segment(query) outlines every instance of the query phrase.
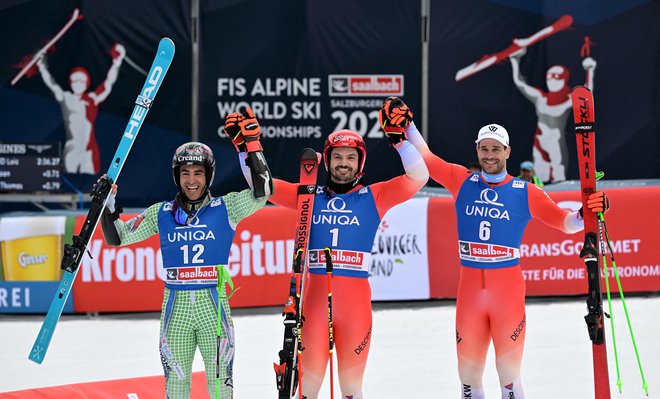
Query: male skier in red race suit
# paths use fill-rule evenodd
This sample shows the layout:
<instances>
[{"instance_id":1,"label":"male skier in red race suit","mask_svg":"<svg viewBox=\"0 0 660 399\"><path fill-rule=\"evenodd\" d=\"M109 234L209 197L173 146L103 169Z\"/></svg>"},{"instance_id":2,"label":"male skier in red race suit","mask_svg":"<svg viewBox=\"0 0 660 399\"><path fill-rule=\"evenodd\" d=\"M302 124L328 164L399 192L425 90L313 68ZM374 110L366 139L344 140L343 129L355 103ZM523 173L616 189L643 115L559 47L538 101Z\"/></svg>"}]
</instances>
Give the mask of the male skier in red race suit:
<instances>
[{"instance_id":1,"label":"male skier in red race suit","mask_svg":"<svg viewBox=\"0 0 660 399\"><path fill-rule=\"evenodd\" d=\"M326 186L318 189L315 197L308 253L308 262L310 277L304 293L304 322L302 333L304 350L302 354L302 394L309 399L316 399L323 381L328 361L327 285L323 249L330 246L333 255L332 296L334 338L338 364L338 376L343 398L363 399L362 383L371 341L372 327L371 290L368 281L373 240L383 215L392 207L411 198L428 181L428 171L420 154L405 138L404 129L412 120L412 115L404 103L388 101L381 113L388 113L383 129L390 143L399 154L406 173L387 181L366 185L361 182L366 156L365 142L358 133L348 130L339 130L329 135L322 150L328 176ZM296 209L298 185L274 179L274 194L268 199L273 203L292 209Z\"/></svg>"},{"instance_id":2,"label":"male skier in red race suit","mask_svg":"<svg viewBox=\"0 0 660 399\"><path fill-rule=\"evenodd\" d=\"M503 399L525 399L520 379L521 363L526 330L525 303L525 284L520 265L520 243L527 224L533 216L549 225L570 234L583 230L582 211L572 212L559 208L544 191L535 185L509 175L506 170L506 160L510 157L509 135L504 127L490 123L479 130L476 142L477 157L482 168L482 172L469 172L465 167L447 162L432 153L416 127L412 122L405 131L409 141L420 151L427 165L431 178L448 189L455 201L458 227L459 253L461 264L456 306L456 335L459 375L462 385L462 398L485 399L482 376L491 339L495 349L497 367ZM609 208L609 201L603 192L596 192L590 197L587 212L606 212Z\"/></svg>"}]
</instances>

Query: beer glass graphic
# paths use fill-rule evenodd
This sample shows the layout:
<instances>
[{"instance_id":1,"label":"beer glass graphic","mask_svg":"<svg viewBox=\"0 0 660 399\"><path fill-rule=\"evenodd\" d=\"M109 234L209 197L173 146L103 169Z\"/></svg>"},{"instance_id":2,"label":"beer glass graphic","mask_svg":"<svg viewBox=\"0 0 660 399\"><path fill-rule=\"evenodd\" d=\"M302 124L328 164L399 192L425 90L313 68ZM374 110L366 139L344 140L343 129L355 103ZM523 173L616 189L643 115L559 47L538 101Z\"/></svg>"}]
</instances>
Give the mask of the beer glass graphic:
<instances>
[{"instance_id":1,"label":"beer glass graphic","mask_svg":"<svg viewBox=\"0 0 660 399\"><path fill-rule=\"evenodd\" d=\"M8 217L0 219L0 249L2 253L2 264L5 281L58 281L60 277L60 265L62 256L63 236L65 232L65 226L66 216L36 216L34 217Z\"/></svg>"}]
</instances>

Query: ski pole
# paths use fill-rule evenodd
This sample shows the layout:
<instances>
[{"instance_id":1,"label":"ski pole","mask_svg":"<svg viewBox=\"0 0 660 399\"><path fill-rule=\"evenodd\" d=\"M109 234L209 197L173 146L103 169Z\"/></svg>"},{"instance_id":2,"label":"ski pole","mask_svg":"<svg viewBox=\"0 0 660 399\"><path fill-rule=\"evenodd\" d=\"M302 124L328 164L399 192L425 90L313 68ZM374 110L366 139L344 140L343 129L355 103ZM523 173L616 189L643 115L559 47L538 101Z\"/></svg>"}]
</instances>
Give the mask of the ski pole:
<instances>
[{"instance_id":1,"label":"ski pole","mask_svg":"<svg viewBox=\"0 0 660 399\"><path fill-rule=\"evenodd\" d=\"M609 314L605 312L605 316L609 318L612 337L613 350L615 359L615 365L617 377L616 384L620 393L622 390L622 381L620 375L620 371L618 353L614 323L614 316L612 306L611 293L609 281L609 269L607 263L605 241L603 227L601 220L602 213L598 211L597 216L598 243L601 257L601 264L604 274L605 288ZM600 171L596 171L595 177L597 182L601 180L604 176L604 172Z\"/></svg>"},{"instance_id":2,"label":"ski pole","mask_svg":"<svg viewBox=\"0 0 660 399\"><path fill-rule=\"evenodd\" d=\"M233 356L232 353L225 354L226 349L232 350L231 333L229 324L226 320L222 306L222 301L231 298L240 287L234 289L234 285L230 274L221 264L216 267L218 272L217 287L217 325L216 334L217 338L216 343L216 374L215 385L216 399L221 399L221 384L220 379L221 357L228 357L223 355ZM229 294L225 296L225 285L229 285L231 290ZM222 335L223 326L227 337L223 340Z\"/></svg>"},{"instance_id":3,"label":"ski pole","mask_svg":"<svg viewBox=\"0 0 660 399\"><path fill-rule=\"evenodd\" d=\"M221 304L221 298L224 294L224 285L223 276L221 270L222 266L218 264L217 268L218 272L217 288L217 295L218 299L217 306L217 318L216 341L216 365L215 363L216 372L215 385L216 399L220 399L220 363L221 341L221 313L220 309L222 305Z\"/></svg>"},{"instance_id":4,"label":"ski pole","mask_svg":"<svg viewBox=\"0 0 660 399\"><path fill-rule=\"evenodd\" d=\"M609 251L615 278L621 299L627 323L631 337L631 339L642 381L642 388L645 392L646 396L648 396L648 385L645 379L644 373L635 338L625 299L625 297L615 260L614 255L605 221L604 215L599 211L598 216L599 221L602 225L604 235ZM619 390L621 393L621 387L619 384ZM607 277L607 268L606 271L606 279Z\"/></svg>"},{"instance_id":5,"label":"ski pole","mask_svg":"<svg viewBox=\"0 0 660 399\"><path fill-rule=\"evenodd\" d=\"M622 391L622 382L620 378L618 357L613 318L611 299L609 284L609 270L607 266L606 250L609 250L614 275L623 307L638 365L642 382L642 388L648 397L648 386L644 376L643 369L639 355L633 330L626 304L625 297L617 268L613 250L606 225L603 212L598 212L597 215L599 238L599 242L601 247L602 263L605 275L605 279L608 302L610 323L611 325L617 375L617 384L620 394ZM605 173L601 171L597 171L595 176L597 181L603 178Z\"/></svg>"},{"instance_id":6,"label":"ski pole","mask_svg":"<svg viewBox=\"0 0 660 399\"><path fill-rule=\"evenodd\" d=\"M329 350L330 378L330 398L334 399L333 359L334 337L333 332L332 309L332 272L333 268L331 248L327 247L324 249L326 264L326 268L328 288L328 316Z\"/></svg>"},{"instance_id":7,"label":"ski pole","mask_svg":"<svg viewBox=\"0 0 660 399\"><path fill-rule=\"evenodd\" d=\"M617 377L617 381L616 384L620 393L622 392L622 383L620 375L620 371L616 338L614 323L614 316L612 308L611 291L609 281L609 272L607 263L605 242L603 228L600 217L601 217L602 213L598 212L599 223L598 224L599 242L602 268L603 268L609 314L605 314L610 320L610 326L612 337L613 348L615 360L615 365Z\"/></svg>"}]
</instances>

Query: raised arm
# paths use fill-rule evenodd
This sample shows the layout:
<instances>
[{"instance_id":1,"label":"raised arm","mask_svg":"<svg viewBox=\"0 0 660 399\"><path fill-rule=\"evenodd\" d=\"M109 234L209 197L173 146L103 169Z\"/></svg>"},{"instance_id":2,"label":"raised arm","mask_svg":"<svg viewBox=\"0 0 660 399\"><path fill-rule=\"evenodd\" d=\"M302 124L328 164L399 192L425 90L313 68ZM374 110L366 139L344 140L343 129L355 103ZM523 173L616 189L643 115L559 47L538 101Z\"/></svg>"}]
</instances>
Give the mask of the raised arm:
<instances>
[{"instance_id":1,"label":"raised arm","mask_svg":"<svg viewBox=\"0 0 660 399\"><path fill-rule=\"evenodd\" d=\"M469 175L468 169L463 166L448 162L431 152L427 144L413 122L406 130L406 134L409 140L418 150L422 156L426 165L428 168L430 177L435 181L447 188L455 199L462 184Z\"/></svg>"},{"instance_id":2,"label":"raised arm","mask_svg":"<svg viewBox=\"0 0 660 399\"><path fill-rule=\"evenodd\" d=\"M41 76L45 84L52 92L55 98L58 102L62 102L64 98L64 93L62 89L56 82L50 73L47 67L47 62L44 56L37 61L37 65Z\"/></svg>"},{"instance_id":3,"label":"raised arm","mask_svg":"<svg viewBox=\"0 0 660 399\"><path fill-rule=\"evenodd\" d=\"M392 207L409 199L427 183L429 175L428 170L419 152L407 139L405 130L412 122L413 114L407 105L398 97L389 97L384 103L379 112L379 123L389 142L398 152L405 170L405 174L384 182L378 183L370 186L375 199L380 218Z\"/></svg>"},{"instance_id":4,"label":"raised arm","mask_svg":"<svg viewBox=\"0 0 660 399\"><path fill-rule=\"evenodd\" d=\"M512 66L513 81L516 86L521 92L529 101L534 102L540 97L542 96L542 92L538 89L531 86L526 83L520 71L520 66L519 64L522 57L526 53L526 49L522 48L521 50L510 55L511 66Z\"/></svg>"},{"instance_id":5,"label":"raised arm","mask_svg":"<svg viewBox=\"0 0 660 399\"><path fill-rule=\"evenodd\" d=\"M394 206L411 198L427 183L429 176L428 170L420 153L411 143L404 141L396 149L401 159L406 174L396 177L387 181L378 183L371 185L371 189L375 199L379 215L382 218L387 211Z\"/></svg>"},{"instance_id":6,"label":"raised arm","mask_svg":"<svg viewBox=\"0 0 660 399\"><path fill-rule=\"evenodd\" d=\"M232 113L226 116L224 133L230 137L236 149L239 153L239 162L244 176L248 184L252 189L255 198L268 197L273 193L273 185L272 176L263 153L263 149L260 143L260 126L254 114L250 108L247 108L244 113Z\"/></svg>"},{"instance_id":7,"label":"raised arm","mask_svg":"<svg viewBox=\"0 0 660 399\"><path fill-rule=\"evenodd\" d=\"M107 74L106 78L90 96L94 101L96 105L102 103L109 95L113 86L117 79L119 70L125 56L126 51L123 45L116 43L112 50L113 58L111 66Z\"/></svg>"},{"instance_id":8,"label":"raised arm","mask_svg":"<svg viewBox=\"0 0 660 399\"><path fill-rule=\"evenodd\" d=\"M222 197L227 206L229 220L233 228L243 219L251 215L258 210L264 207L269 197L254 197L252 189L246 189L239 192L232 192Z\"/></svg>"},{"instance_id":9,"label":"raised arm","mask_svg":"<svg viewBox=\"0 0 660 399\"><path fill-rule=\"evenodd\" d=\"M586 72L585 86L592 91L594 90L594 81L595 71L597 64L594 59L590 57L587 57L583 59L582 65Z\"/></svg>"}]
</instances>

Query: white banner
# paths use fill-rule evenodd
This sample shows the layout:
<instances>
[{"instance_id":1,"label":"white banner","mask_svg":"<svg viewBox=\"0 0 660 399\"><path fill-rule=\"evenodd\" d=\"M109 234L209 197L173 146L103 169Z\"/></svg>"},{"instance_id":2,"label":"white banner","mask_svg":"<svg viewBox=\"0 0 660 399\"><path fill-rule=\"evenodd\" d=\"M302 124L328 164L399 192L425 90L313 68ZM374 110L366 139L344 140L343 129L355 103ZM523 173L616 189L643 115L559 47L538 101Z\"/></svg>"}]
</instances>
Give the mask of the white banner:
<instances>
[{"instance_id":1,"label":"white banner","mask_svg":"<svg viewBox=\"0 0 660 399\"><path fill-rule=\"evenodd\" d=\"M370 274L370 281L372 289L372 300L399 300L430 299L428 266L427 229L428 198L415 198L396 206L388 211L381 222L373 244Z\"/></svg>"}]
</instances>

